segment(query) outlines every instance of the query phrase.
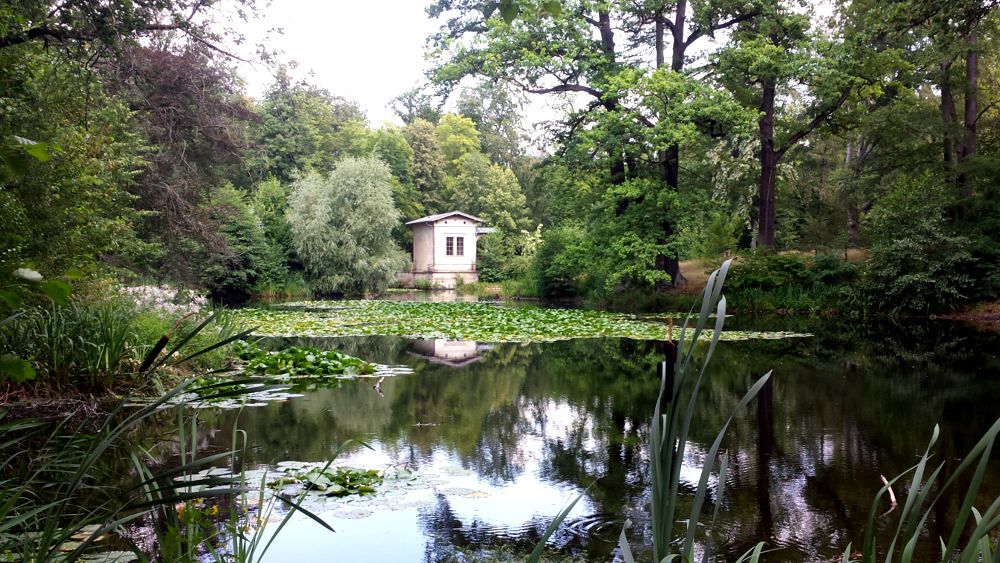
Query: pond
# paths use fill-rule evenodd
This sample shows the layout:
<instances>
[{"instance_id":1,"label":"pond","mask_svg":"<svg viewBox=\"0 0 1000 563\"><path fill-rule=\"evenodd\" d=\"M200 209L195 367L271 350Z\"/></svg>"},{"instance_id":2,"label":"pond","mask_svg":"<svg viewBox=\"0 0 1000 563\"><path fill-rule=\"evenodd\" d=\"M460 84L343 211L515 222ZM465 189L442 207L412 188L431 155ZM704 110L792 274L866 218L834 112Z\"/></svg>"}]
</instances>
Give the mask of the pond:
<instances>
[{"instance_id":1,"label":"pond","mask_svg":"<svg viewBox=\"0 0 1000 563\"><path fill-rule=\"evenodd\" d=\"M618 555L617 539L626 518L634 522L627 533L639 559L650 560L647 506L650 488L645 442L659 385L655 368L670 350L664 342L621 337L573 338L548 342L493 343L370 335L334 337L269 337L260 344L271 349L308 345L323 350L335 349L377 364L410 367L374 388L371 378L310 392L285 401L211 415L202 440L207 450L229 448L234 426L247 430L250 442L247 465L274 471L280 462L323 462L346 439L364 440L371 448L351 447L336 463L376 469L393 468L419 472L419 486L361 503L330 502L312 508L337 530L332 534L305 517L295 516L279 535L264 561L441 561L461 550L530 549L567 499L585 494L549 545L588 561L611 561ZM732 458L715 541L724 560L732 561L759 541L768 541L768 561L813 561L834 559L851 542L858 546L882 475L891 478L914 465L926 447L935 423L942 427L937 456L950 471L1000 415L1000 339L996 334L946 322L898 322L804 317L736 317L727 318L726 330L794 333L796 338L735 340L719 343L697 408L684 486L692 490L707 447L745 392L760 375L773 369L773 383L735 420L724 443ZM928 528L933 536L944 534L961 500L954 498L936 508ZM987 474L982 493L991 500L1000 493L1000 476L994 464ZM875 519L880 536L886 537L897 522L897 511ZM916 560L929 560L940 553L936 540L924 541Z\"/></svg>"}]
</instances>

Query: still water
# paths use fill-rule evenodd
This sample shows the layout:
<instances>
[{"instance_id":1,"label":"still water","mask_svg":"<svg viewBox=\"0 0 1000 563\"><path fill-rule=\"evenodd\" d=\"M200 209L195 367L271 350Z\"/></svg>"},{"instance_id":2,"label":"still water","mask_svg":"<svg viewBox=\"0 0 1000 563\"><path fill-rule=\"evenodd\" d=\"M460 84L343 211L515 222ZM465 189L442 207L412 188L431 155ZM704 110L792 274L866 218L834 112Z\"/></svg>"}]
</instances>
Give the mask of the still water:
<instances>
[{"instance_id":1,"label":"still water","mask_svg":"<svg viewBox=\"0 0 1000 563\"><path fill-rule=\"evenodd\" d=\"M406 494L413 506L371 504L372 515L362 519L339 519L332 508L321 515L338 531L333 534L298 516L278 536L265 561L378 561L409 562L440 561L460 549L530 548L566 500L584 492L584 496L549 545L588 561L613 561L617 556L617 538L627 518L634 523L627 533L639 558L650 560L647 507L650 490L646 441L659 382L655 367L669 351L663 343L622 339L586 339L549 343L485 345L472 342L418 341L392 337L265 341L270 348L303 344L342 351L375 363L411 366L414 374L387 378L376 391L369 380L316 391L288 401L244 410L237 421L250 439L249 465L259 467L286 461L324 461L346 439L364 440L371 448L352 447L341 461L366 468L404 467L439 477L438 486ZM755 378L773 369L773 385L736 417L724 443L732 458L715 541L724 560L732 561L759 541L768 542L767 561L820 561L842 554L850 541L857 547L882 475L891 478L917 463L937 422L942 428L936 459L946 463L946 475L1000 415L1000 339L997 334L946 322L903 323L787 317L737 317L727 320L727 329L810 332L811 338L719 343L699 399L687 462L686 487L692 490L709 444ZM953 497L935 509L919 559L932 556L960 501ZM210 443L227 450L237 414L225 411L213 419ZM983 501L1000 494L1000 464L995 463L985 478ZM898 510L875 519L882 538L897 525ZM890 508L887 499L876 509L879 514ZM441 491L473 491L480 494L446 494Z\"/></svg>"}]
</instances>

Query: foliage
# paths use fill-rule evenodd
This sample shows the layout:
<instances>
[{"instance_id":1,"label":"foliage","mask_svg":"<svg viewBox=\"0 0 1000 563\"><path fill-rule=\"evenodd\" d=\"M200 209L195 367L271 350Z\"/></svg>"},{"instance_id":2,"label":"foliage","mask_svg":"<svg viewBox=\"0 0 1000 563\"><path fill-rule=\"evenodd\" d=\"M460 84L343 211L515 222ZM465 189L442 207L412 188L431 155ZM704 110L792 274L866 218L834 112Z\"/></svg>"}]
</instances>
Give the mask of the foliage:
<instances>
[{"instance_id":1,"label":"foliage","mask_svg":"<svg viewBox=\"0 0 1000 563\"><path fill-rule=\"evenodd\" d=\"M669 315L642 318L635 316L588 310L526 307L515 309L494 304L461 302L447 303L370 300L372 301L304 302L288 304L288 310L241 309L232 313L239 322L257 326L253 333L258 336L318 336L389 335L429 339L439 338L485 342L542 342L578 338L619 337L659 340L670 339L669 326L664 322ZM724 341L809 336L796 333L728 331L721 336ZM674 337L680 334L677 326Z\"/></svg>"},{"instance_id":2,"label":"foliage","mask_svg":"<svg viewBox=\"0 0 1000 563\"><path fill-rule=\"evenodd\" d=\"M53 276L73 267L86 267L105 253L144 251L147 247L137 240L131 224L142 216L131 206L133 199L126 190L134 181L137 166L141 164L140 151L141 140L128 124L129 108L124 102L103 92L99 86L90 83L87 70L35 44L0 50L0 99L4 100L4 114L0 122L0 139L21 136L57 145L63 150L52 152L48 162L30 162L23 174L14 174L5 167L0 168L0 217L8 227L0 235L0 277L5 278L14 270L32 261L43 275Z\"/></svg>"},{"instance_id":3,"label":"foliage","mask_svg":"<svg viewBox=\"0 0 1000 563\"><path fill-rule=\"evenodd\" d=\"M944 213L949 204L940 182L929 176L901 179L888 195L873 208L864 221L864 226L871 240L871 245L865 280L879 300L878 306L883 309L921 312L926 313L950 309L966 297L974 282L963 270L973 260L967 249L969 239L949 233Z\"/></svg>"},{"instance_id":4,"label":"foliage","mask_svg":"<svg viewBox=\"0 0 1000 563\"><path fill-rule=\"evenodd\" d=\"M481 147L477 130L474 122L469 118L449 113L442 117L440 121L434 128L434 132L441 150L445 159L448 172L454 175L462 158L473 153L478 153Z\"/></svg>"},{"instance_id":5,"label":"foliage","mask_svg":"<svg viewBox=\"0 0 1000 563\"><path fill-rule=\"evenodd\" d=\"M388 166L374 158L357 159L349 157L341 161L333 172L325 178L315 173L307 174L292 185L289 201L288 217L296 250L310 276L313 287L316 291L347 293L380 292L390 286L407 262L391 237L392 230L398 223L398 212L393 205Z\"/></svg>"},{"instance_id":6,"label":"foliage","mask_svg":"<svg viewBox=\"0 0 1000 563\"><path fill-rule=\"evenodd\" d=\"M294 347L276 351L261 350L257 345L251 342L242 341L236 344L234 352L237 358L245 362L244 373L249 376L271 377L279 375L294 378L300 377L311 378L341 375L367 375L375 372L374 366L357 358L352 357L337 351L323 351L310 347Z\"/></svg>"},{"instance_id":7,"label":"foliage","mask_svg":"<svg viewBox=\"0 0 1000 563\"><path fill-rule=\"evenodd\" d=\"M269 241L263 224L254 207L248 203L242 193L229 185L216 191L210 204L214 212L212 218L220 223L220 233L226 241L227 252L202 266L201 283L215 295L248 296L258 286L277 282L283 279L286 272L286 259L280 247ZM270 226L280 234L282 225L274 225Z\"/></svg>"},{"instance_id":8,"label":"foliage","mask_svg":"<svg viewBox=\"0 0 1000 563\"><path fill-rule=\"evenodd\" d=\"M151 351L166 344L173 330L194 328L199 311L203 315L204 298L164 288L144 287L140 288L105 288L71 299L64 305L53 304L30 306L0 330L0 355L16 355L29 363L35 376L32 384L59 387L70 385L93 392L105 392L119 386L136 384L140 365ZM213 325L208 331L204 325L186 342L180 351L187 354L210 345L214 338L224 340L239 330L228 315L212 315ZM188 364L199 368L215 367L224 362L227 349L219 346L206 352Z\"/></svg>"},{"instance_id":9,"label":"foliage","mask_svg":"<svg viewBox=\"0 0 1000 563\"><path fill-rule=\"evenodd\" d=\"M534 257L534 268L539 295L546 298L575 296L581 293L581 289L587 277L597 275L588 269L584 240L584 232L580 227L564 226L546 231L542 243Z\"/></svg>"}]
</instances>

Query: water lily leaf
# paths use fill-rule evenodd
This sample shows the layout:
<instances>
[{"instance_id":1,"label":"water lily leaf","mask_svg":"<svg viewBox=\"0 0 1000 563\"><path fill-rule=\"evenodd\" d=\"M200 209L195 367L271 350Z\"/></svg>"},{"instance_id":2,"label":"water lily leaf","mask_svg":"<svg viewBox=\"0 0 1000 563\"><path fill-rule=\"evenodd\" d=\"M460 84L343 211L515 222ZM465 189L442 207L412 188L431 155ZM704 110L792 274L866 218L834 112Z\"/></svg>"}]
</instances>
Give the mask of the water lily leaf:
<instances>
[{"instance_id":1,"label":"water lily leaf","mask_svg":"<svg viewBox=\"0 0 1000 563\"><path fill-rule=\"evenodd\" d=\"M373 511L369 510L359 509L354 509L350 511L342 511L334 512L332 516L343 519L359 519L366 518L372 515Z\"/></svg>"},{"instance_id":2,"label":"water lily leaf","mask_svg":"<svg viewBox=\"0 0 1000 563\"><path fill-rule=\"evenodd\" d=\"M488 492L476 491L462 496L465 498L473 499L474 498L487 498L490 496Z\"/></svg>"},{"instance_id":3,"label":"water lily leaf","mask_svg":"<svg viewBox=\"0 0 1000 563\"><path fill-rule=\"evenodd\" d=\"M453 495L462 496L477 492L472 489L461 487L453 487L451 488L444 489L437 491L441 494L448 495Z\"/></svg>"}]
</instances>

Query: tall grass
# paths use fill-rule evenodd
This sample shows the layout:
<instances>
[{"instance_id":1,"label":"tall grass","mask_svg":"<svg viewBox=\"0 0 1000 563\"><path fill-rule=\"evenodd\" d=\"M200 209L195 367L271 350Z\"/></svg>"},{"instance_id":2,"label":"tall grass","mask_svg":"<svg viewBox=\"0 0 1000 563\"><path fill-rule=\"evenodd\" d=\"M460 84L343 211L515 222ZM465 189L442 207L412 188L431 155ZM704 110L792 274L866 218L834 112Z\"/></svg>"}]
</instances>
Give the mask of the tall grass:
<instances>
[{"instance_id":1,"label":"tall grass","mask_svg":"<svg viewBox=\"0 0 1000 563\"><path fill-rule=\"evenodd\" d=\"M182 450L182 467L155 476L147 470L139 470L140 484L123 490L120 486L101 484L97 474L97 462L114 451L128 447L126 437L142 423L167 408L183 409L172 405L173 399L192 388L194 380L188 380L143 407L130 407L134 394L126 395L94 432L66 428L65 422L53 425L34 420L4 421L10 411L0 412L0 551L25 562L76 561L89 549L97 538L159 510L167 513L193 498L243 494L249 492L243 474L191 480L179 484L171 479L178 475L192 475L211 462L236 455L236 449L200 459L188 458ZM246 336L251 331L241 331L174 361L177 354L218 316L212 315L161 355L170 339L165 337L150 351L143 380L136 391L155 382L155 373L171 363L175 366L212 352ZM204 386L197 391L210 398L223 398L249 391L246 384L267 382L258 378ZM196 492L181 489L200 485L212 486L211 490ZM73 536L86 532L87 538L78 543L70 541ZM179 429L185 428L183 415L178 409ZM262 385L253 390L283 387L278 385ZM234 391L231 384L245 389ZM136 555L145 557L136 547Z\"/></svg>"},{"instance_id":2,"label":"tall grass","mask_svg":"<svg viewBox=\"0 0 1000 563\"><path fill-rule=\"evenodd\" d=\"M61 387L71 385L85 391L100 393L116 387L131 387L139 381L138 366L164 335L189 330L211 311L189 312L159 309L140 305L130 299L111 295L102 295L96 298L76 298L63 305L52 304L28 308L0 329L0 354L11 354L30 361L36 375L31 384ZM208 346L216 340L227 338L238 330L232 323L230 314L224 313L214 316L214 330L203 330L193 335L181 354ZM213 365L221 365L225 359L225 349L214 349L190 363L192 367L204 368ZM7 380L0 373L0 385Z\"/></svg>"},{"instance_id":3,"label":"tall grass","mask_svg":"<svg viewBox=\"0 0 1000 563\"><path fill-rule=\"evenodd\" d=\"M701 308L694 327L689 331L694 306L683 325L671 376L667 363L661 364L661 384L652 420L649 445L652 494L650 506L652 523L653 561L663 563L680 562L695 563L695 536L701 520L711 474L718 465L715 507L707 527L700 563L712 561L713 531L724 498L729 452L719 455L722 440L734 416L748 405L769 380L771 372L758 379L741 400L710 446L700 473L683 534L675 537L682 464L692 418L702 380L723 328L727 303L721 292L731 261L726 261L710 277L700 296ZM929 542L927 523L939 503L945 502L962 475L970 473L961 504L948 538L935 538L940 545L940 563L1000 563L1000 538L994 541L989 534L1000 527L1000 496L981 512L975 507L989 459L1000 430L999 418L946 480L942 474L946 460L931 468L932 449L941 432L936 425L928 446L917 464L885 484L873 500L864 536L861 557L856 563L912 563L917 543L923 538ZM896 529L888 546L876 546L875 522L884 495L907 475L911 478ZM700 370L692 364L694 347L714 308L717 314L711 341ZM558 514L529 558L529 563L536 563L540 558L545 543L584 494L580 494ZM737 559L736 563L757 563L763 555L765 543L761 542ZM635 561L623 528L619 541L622 559L627 563ZM841 559L842 563L851 563L851 547L849 543ZM693 386L685 397L684 387L693 377Z\"/></svg>"},{"instance_id":4,"label":"tall grass","mask_svg":"<svg viewBox=\"0 0 1000 563\"><path fill-rule=\"evenodd\" d=\"M726 299L720 294L732 260L728 260L710 275L705 288L698 297L702 307L692 328L694 304L681 328L674 365L661 364L661 383L651 423L649 450L652 489L651 510L654 562L668 562L677 559L694 563L695 536L708 492L708 485L718 458L719 476L715 510L708 528L708 539L702 552L702 563L707 563L711 558L711 533L723 498L728 461L728 452L719 456L722 441L733 417L751 401L770 378L770 372L757 380L739 403L709 448L692 502L683 539L675 543L674 530L679 504L681 473L692 420L702 380L722 332L726 309ZM705 358L699 368L693 364L695 344L704 330L713 310L717 313L713 333ZM529 563L536 563L540 558L545 541L573 508L582 495L559 513L529 558ZM631 548L623 528L619 541L622 557L626 563L635 563ZM762 554L762 543L741 558L755 563ZM685 385L694 378L689 392L685 393Z\"/></svg>"}]
</instances>

